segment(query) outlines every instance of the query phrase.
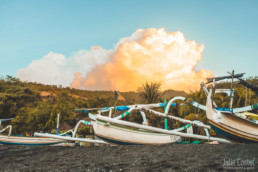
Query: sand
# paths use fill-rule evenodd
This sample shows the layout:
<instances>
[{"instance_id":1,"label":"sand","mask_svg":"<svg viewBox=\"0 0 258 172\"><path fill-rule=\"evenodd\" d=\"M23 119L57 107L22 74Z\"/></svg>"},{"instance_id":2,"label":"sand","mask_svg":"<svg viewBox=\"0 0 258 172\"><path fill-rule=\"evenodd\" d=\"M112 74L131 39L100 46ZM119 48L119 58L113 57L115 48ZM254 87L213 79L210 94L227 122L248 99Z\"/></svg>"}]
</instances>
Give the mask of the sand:
<instances>
[{"instance_id":1,"label":"sand","mask_svg":"<svg viewBox=\"0 0 258 172\"><path fill-rule=\"evenodd\" d=\"M0 146L0 171L217 171L226 170L235 171L236 169L239 171L258 171L258 144L229 144L211 145L201 144L197 145L185 144L171 144L173 145L157 146L112 146L90 147L83 146L67 147L41 146L8 146L4 145Z\"/></svg>"}]
</instances>

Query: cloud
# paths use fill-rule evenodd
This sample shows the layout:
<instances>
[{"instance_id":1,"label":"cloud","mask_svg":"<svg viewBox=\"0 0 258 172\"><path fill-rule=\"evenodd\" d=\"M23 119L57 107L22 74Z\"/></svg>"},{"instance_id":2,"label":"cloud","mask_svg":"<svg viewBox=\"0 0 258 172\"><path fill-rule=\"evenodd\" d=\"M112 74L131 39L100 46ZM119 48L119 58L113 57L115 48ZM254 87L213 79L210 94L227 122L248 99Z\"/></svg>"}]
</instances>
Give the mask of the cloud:
<instances>
[{"instance_id":1,"label":"cloud","mask_svg":"<svg viewBox=\"0 0 258 172\"><path fill-rule=\"evenodd\" d=\"M162 27L161 29L140 29L128 37L123 38L115 45L114 49L106 50L100 47L92 47L91 50L82 50L68 58L61 54L51 52L41 59L33 61L29 66L18 71L18 77L22 80L38 82L49 84L68 86L74 88L92 90L108 90L135 91L145 82L158 81L162 81L162 89L186 90L186 91L199 89L200 82L213 75L211 71L203 70L195 71L195 67L201 59L204 45L199 45L194 41L187 41L182 32L168 32Z\"/></svg>"},{"instance_id":2,"label":"cloud","mask_svg":"<svg viewBox=\"0 0 258 172\"><path fill-rule=\"evenodd\" d=\"M195 41L188 41L187 42L182 32L175 32L169 33L162 28L160 29L144 29L146 30L139 29L129 37L123 38L117 44L108 62L102 65L98 65L91 71L84 76L77 74L71 86L75 88L84 88L90 90L107 90L134 91L145 82L158 81L162 82L162 88L167 89L184 90L186 91L199 89L201 80L202 82L207 77L212 76L212 72L203 70L195 71L194 68L202 58L202 54L204 47L203 45L197 45Z\"/></svg>"},{"instance_id":3,"label":"cloud","mask_svg":"<svg viewBox=\"0 0 258 172\"><path fill-rule=\"evenodd\" d=\"M66 58L63 54L53 53L55 52L50 52L41 59L32 61L26 68L20 69L17 73L18 78L23 81L39 82L40 83L54 85L70 86L70 85L74 78L77 72L82 73L87 73L91 71L95 66L99 64L103 64L107 62L111 56L112 50L106 50L100 47L92 47L91 51L85 50L81 50L75 54L68 58Z\"/></svg>"}]
</instances>

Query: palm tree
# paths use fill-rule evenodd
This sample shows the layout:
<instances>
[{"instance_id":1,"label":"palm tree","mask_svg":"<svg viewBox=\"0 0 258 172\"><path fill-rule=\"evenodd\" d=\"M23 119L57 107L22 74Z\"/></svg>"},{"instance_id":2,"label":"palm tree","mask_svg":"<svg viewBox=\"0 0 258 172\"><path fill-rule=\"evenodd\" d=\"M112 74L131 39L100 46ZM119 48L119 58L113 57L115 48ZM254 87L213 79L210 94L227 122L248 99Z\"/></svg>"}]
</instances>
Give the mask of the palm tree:
<instances>
[{"instance_id":1,"label":"palm tree","mask_svg":"<svg viewBox=\"0 0 258 172\"><path fill-rule=\"evenodd\" d=\"M143 91L141 91L139 95L143 98L144 102L148 104L153 103L157 101L161 98L161 94L160 89L161 83L159 82L152 82L150 83L146 82L146 83L142 85L143 89Z\"/></svg>"}]
</instances>

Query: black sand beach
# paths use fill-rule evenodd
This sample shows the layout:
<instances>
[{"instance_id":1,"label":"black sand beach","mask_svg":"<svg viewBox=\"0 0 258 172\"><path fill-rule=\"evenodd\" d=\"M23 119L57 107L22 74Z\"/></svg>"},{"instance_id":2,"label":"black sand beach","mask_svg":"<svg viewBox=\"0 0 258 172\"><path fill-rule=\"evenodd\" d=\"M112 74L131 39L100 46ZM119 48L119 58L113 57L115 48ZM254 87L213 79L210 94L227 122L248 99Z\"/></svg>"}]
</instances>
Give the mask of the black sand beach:
<instances>
[{"instance_id":1,"label":"black sand beach","mask_svg":"<svg viewBox=\"0 0 258 172\"><path fill-rule=\"evenodd\" d=\"M232 144L210 145L200 144L202 145L193 145L187 144L183 145L173 144L175 145L155 146L113 146L91 147L81 146L83 147L72 147L36 146L32 147L26 146L12 146L0 145L0 171L218 171L225 170L233 171L237 170L240 171L258 171L258 144Z\"/></svg>"}]
</instances>

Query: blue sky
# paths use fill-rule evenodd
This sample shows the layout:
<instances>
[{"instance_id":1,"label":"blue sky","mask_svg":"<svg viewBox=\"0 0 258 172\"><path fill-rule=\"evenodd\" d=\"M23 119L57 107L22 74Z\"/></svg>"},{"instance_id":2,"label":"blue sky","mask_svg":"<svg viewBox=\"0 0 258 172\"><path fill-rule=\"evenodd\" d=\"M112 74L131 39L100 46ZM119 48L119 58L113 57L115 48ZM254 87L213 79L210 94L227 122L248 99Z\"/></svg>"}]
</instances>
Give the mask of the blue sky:
<instances>
[{"instance_id":1,"label":"blue sky","mask_svg":"<svg viewBox=\"0 0 258 172\"><path fill-rule=\"evenodd\" d=\"M182 1L164 0L102 0L86 1L46 0L42 1L16 0L0 0L0 76L11 75L15 76L18 70L27 66L34 60L39 59L51 51L63 54L67 57L82 49L89 50L91 46L100 46L106 49L112 49L119 39L130 35L138 29L155 28L159 28L164 27L166 31L170 32L179 31L183 32L187 40L194 40L199 44L205 44L203 58L196 69L204 69L213 71L215 75L222 75L235 68L236 72L246 72L248 76L258 75L257 69L258 59L258 0L218 0L214 1L200 0L180 0Z\"/></svg>"}]
</instances>

